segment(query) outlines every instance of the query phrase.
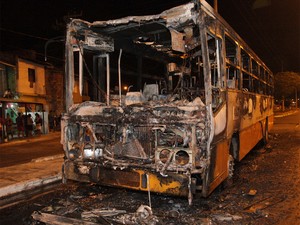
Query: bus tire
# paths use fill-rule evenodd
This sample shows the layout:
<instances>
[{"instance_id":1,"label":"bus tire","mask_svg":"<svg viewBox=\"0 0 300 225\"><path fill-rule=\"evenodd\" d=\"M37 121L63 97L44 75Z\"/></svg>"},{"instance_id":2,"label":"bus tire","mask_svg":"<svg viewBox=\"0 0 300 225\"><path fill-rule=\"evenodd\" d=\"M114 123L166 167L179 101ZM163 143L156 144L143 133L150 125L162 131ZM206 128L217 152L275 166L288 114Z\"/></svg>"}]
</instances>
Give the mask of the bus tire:
<instances>
[{"instance_id":1,"label":"bus tire","mask_svg":"<svg viewBox=\"0 0 300 225\"><path fill-rule=\"evenodd\" d=\"M228 168L228 176L222 183L222 188L224 189L228 187L231 187L233 184L233 180L234 164L234 159L232 155L229 155L227 164Z\"/></svg>"},{"instance_id":2,"label":"bus tire","mask_svg":"<svg viewBox=\"0 0 300 225\"><path fill-rule=\"evenodd\" d=\"M233 135L231 139L230 149L229 153L234 160L239 160L239 136L237 133Z\"/></svg>"},{"instance_id":3,"label":"bus tire","mask_svg":"<svg viewBox=\"0 0 300 225\"><path fill-rule=\"evenodd\" d=\"M263 144L266 145L269 141L269 135L268 122L268 118L266 118L265 124L265 128L263 138Z\"/></svg>"}]
</instances>

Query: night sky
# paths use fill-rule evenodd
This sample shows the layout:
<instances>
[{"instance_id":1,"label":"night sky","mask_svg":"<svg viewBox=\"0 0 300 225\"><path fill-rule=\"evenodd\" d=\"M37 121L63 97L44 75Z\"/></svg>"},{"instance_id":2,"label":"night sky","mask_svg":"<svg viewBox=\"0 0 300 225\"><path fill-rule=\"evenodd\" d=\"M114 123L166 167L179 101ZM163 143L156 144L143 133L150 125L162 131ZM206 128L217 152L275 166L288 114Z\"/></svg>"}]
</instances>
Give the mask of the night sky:
<instances>
[{"instance_id":1,"label":"night sky","mask_svg":"<svg viewBox=\"0 0 300 225\"><path fill-rule=\"evenodd\" d=\"M184 0L109 0L105 1L101 0L0 0L0 50L12 50L33 49L37 51L40 56L44 56L44 47L47 40L64 35L67 18L79 18L90 21L112 19L132 15L156 14L168 8L188 2ZM219 0L218 7L221 15L237 32L269 67L274 73L282 71L289 71L300 72L300 0ZM63 57L63 43L58 42L49 45L48 54L53 60L62 61ZM207 1L212 4L213 0Z\"/></svg>"}]
</instances>

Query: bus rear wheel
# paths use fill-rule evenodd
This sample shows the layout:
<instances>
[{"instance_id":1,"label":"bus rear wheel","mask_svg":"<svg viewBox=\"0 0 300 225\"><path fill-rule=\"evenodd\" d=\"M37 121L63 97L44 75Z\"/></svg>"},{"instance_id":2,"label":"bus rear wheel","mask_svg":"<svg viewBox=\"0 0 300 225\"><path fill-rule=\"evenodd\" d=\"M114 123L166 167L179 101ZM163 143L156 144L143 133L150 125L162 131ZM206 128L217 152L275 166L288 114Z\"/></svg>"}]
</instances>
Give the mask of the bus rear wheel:
<instances>
[{"instance_id":1,"label":"bus rear wheel","mask_svg":"<svg viewBox=\"0 0 300 225\"><path fill-rule=\"evenodd\" d=\"M267 144L269 141L269 135L268 122L268 118L266 118L265 125L265 127L263 135L263 144L266 145L267 145Z\"/></svg>"},{"instance_id":2,"label":"bus rear wheel","mask_svg":"<svg viewBox=\"0 0 300 225\"><path fill-rule=\"evenodd\" d=\"M228 168L228 176L222 183L222 188L224 189L233 185L233 181L234 165L234 159L232 155L229 155L227 164Z\"/></svg>"}]
</instances>

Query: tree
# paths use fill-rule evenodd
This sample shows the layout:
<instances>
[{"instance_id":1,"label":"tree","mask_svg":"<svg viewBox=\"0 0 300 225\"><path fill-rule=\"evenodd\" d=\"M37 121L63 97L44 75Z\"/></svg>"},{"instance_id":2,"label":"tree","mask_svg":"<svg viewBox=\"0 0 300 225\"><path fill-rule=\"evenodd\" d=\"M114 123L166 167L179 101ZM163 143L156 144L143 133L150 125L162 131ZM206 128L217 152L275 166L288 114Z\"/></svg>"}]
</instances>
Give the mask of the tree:
<instances>
[{"instance_id":1,"label":"tree","mask_svg":"<svg viewBox=\"0 0 300 225\"><path fill-rule=\"evenodd\" d=\"M300 90L300 73L292 72L281 72L276 74L275 75L275 91L274 96L275 94L275 99L282 99L283 101L283 109L284 107L284 100L288 98L292 98L295 96L297 97L297 95ZM296 100L297 103L297 99Z\"/></svg>"}]
</instances>

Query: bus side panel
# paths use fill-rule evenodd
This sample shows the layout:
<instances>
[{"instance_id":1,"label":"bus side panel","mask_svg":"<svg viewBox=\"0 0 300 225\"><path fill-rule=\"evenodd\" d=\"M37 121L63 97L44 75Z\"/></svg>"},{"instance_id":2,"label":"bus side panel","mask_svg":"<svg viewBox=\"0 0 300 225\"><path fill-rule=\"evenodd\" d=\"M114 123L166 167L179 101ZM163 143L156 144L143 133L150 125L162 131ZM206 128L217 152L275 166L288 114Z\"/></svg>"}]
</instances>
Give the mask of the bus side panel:
<instances>
[{"instance_id":1,"label":"bus side panel","mask_svg":"<svg viewBox=\"0 0 300 225\"><path fill-rule=\"evenodd\" d=\"M222 142L217 143L217 144L212 153L211 158L211 162L210 177L211 183L210 181L208 195L220 184L228 177L228 168L229 152L229 148L230 146L227 140L223 140Z\"/></svg>"},{"instance_id":2,"label":"bus side panel","mask_svg":"<svg viewBox=\"0 0 300 225\"><path fill-rule=\"evenodd\" d=\"M240 131L240 145L239 160L243 159L248 152L263 138L262 127L262 126L261 122L258 122L253 125Z\"/></svg>"},{"instance_id":3,"label":"bus side panel","mask_svg":"<svg viewBox=\"0 0 300 225\"><path fill-rule=\"evenodd\" d=\"M227 96L227 111L228 109L227 116L228 116L227 121L228 121L227 128L227 138L231 138L233 133L239 130L242 116L241 117L242 113L243 101L242 94L240 93L236 90L228 89Z\"/></svg>"},{"instance_id":4,"label":"bus side panel","mask_svg":"<svg viewBox=\"0 0 300 225\"><path fill-rule=\"evenodd\" d=\"M269 131L273 129L274 121L274 114L272 114L272 115L268 117L268 131Z\"/></svg>"}]
</instances>

